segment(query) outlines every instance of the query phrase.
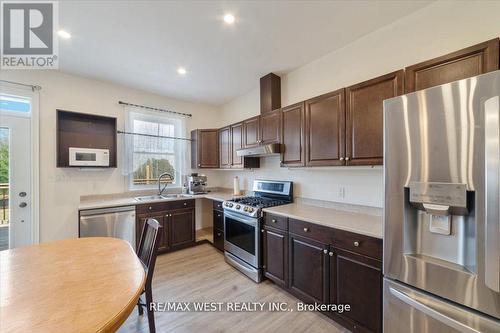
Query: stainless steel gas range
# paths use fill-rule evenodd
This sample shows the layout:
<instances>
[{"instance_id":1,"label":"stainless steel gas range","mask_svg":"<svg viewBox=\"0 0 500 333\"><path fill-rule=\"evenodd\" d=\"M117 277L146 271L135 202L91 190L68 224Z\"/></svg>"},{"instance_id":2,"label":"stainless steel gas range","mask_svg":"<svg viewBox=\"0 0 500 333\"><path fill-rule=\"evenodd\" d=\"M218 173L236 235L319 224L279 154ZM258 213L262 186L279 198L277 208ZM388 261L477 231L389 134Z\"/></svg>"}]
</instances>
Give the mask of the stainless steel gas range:
<instances>
[{"instance_id":1,"label":"stainless steel gas range","mask_svg":"<svg viewBox=\"0 0 500 333\"><path fill-rule=\"evenodd\" d=\"M253 184L253 196L238 198L223 202L224 214L224 249L226 261L256 282L261 282L262 278L262 267L261 244L262 210L264 208L291 203L293 200L293 183L289 181L277 181L255 180Z\"/></svg>"}]
</instances>

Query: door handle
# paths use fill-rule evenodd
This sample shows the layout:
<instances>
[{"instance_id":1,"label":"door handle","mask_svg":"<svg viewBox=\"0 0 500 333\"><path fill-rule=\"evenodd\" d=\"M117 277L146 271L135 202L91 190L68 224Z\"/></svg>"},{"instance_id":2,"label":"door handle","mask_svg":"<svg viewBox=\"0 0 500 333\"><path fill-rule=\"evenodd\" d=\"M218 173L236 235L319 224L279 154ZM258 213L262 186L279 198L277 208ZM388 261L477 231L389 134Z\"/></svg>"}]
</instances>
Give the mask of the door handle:
<instances>
[{"instance_id":1,"label":"door handle","mask_svg":"<svg viewBox=\"0 0 500 333\"><path fill-rule=\"evenodd\" d=\"M469 333L478 333L480 332L454 319L449 317L426 305L413 298L405 293L397 290L389 286L390 293L401 301L425 314L446 325L455 329L460 332Z\"/></svg>"},{"instance_id":2,"label":"door handle","mask_svg":"<svg viewBox=\"0 0 500 333\"><path fill-rule=\"evenodd\" d=\"M27 205L27 203L25 202L21 202L19 205L20 208L25 208Z\"/></svg>"},{"instance_id":3,"label":"door handle","mask_svg":"<svg viewBox=\"0 0 500 333\"><path fill-rule=\"evenodd\" d=\"M484 116L484 148L485 164L484 175L485 186L484 191L484 226L485 266L484 270L486 286L496 292L500 292L500 245L498 237L500 230L500 215L498 203L500 199L499 187L500 183L499 179L500 157L500 134L498 109L500 109L498 96L489 99L485 101Z\"/></svg>"}]
</instances>

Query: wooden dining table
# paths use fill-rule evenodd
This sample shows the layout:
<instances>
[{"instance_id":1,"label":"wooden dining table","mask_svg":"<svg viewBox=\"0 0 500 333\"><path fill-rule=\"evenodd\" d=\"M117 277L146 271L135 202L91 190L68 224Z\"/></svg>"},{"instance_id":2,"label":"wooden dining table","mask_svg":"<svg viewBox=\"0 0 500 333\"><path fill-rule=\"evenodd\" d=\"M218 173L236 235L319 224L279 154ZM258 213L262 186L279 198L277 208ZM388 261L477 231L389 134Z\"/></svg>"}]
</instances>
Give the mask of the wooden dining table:
<instances>
[{"instance_id":1,"label":"wooden dining table","mask_svg":"<svg viewBox=\"0 0 500 333\"><path fill-rule=\"evenodd\" d=\"M113 332L117 330L133 310L145 284L145 272L132 247L126 241L105 237L92 237L49 242L0 252L0 333L22 332Z\"/></svg>"}]
</instances>

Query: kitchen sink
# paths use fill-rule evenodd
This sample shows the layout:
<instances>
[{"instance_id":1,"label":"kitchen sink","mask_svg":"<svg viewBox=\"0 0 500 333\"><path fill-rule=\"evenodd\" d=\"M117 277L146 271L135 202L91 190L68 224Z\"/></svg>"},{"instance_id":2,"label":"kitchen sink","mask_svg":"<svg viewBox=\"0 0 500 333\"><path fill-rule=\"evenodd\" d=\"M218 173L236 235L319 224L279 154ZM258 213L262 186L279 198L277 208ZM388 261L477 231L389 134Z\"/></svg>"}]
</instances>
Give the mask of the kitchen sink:
<instances>
[{"instance_id":1,"label":"kitchen sink","mask_svg":"<svg viewBox=\"0 0 500 333\"><path fill-rule=\"evenodd\" d=\"M135 200L140 201L154 201L167 200L171 199L184 198L191 197L190 195L186 194L166 194L164 195L151 195L147 196L135 197Z\"/></svg>"}]
</instances>

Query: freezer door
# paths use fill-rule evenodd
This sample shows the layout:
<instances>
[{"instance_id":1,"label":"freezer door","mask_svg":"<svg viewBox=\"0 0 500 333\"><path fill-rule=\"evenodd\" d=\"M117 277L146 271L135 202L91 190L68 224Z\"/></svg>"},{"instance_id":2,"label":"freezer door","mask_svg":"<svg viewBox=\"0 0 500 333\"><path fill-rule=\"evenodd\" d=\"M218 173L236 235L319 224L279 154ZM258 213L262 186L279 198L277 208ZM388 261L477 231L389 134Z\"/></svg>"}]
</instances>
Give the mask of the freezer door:
<instances>
[{"instance_id":1,"label":"freezer door","mask_svg":"<svg viewBox=\"0 0 500 333\"><path fill-rule=\"evenodd\" d=\"M398 333L402 332L415 333L455 333L459 332L472 333L482 332L487 333L492 332L500 332L500 321L494 320L488 317L480 315L465 308L432 296L395 282L384 278L384 333Z\"/></svg>"}]
</instances>

